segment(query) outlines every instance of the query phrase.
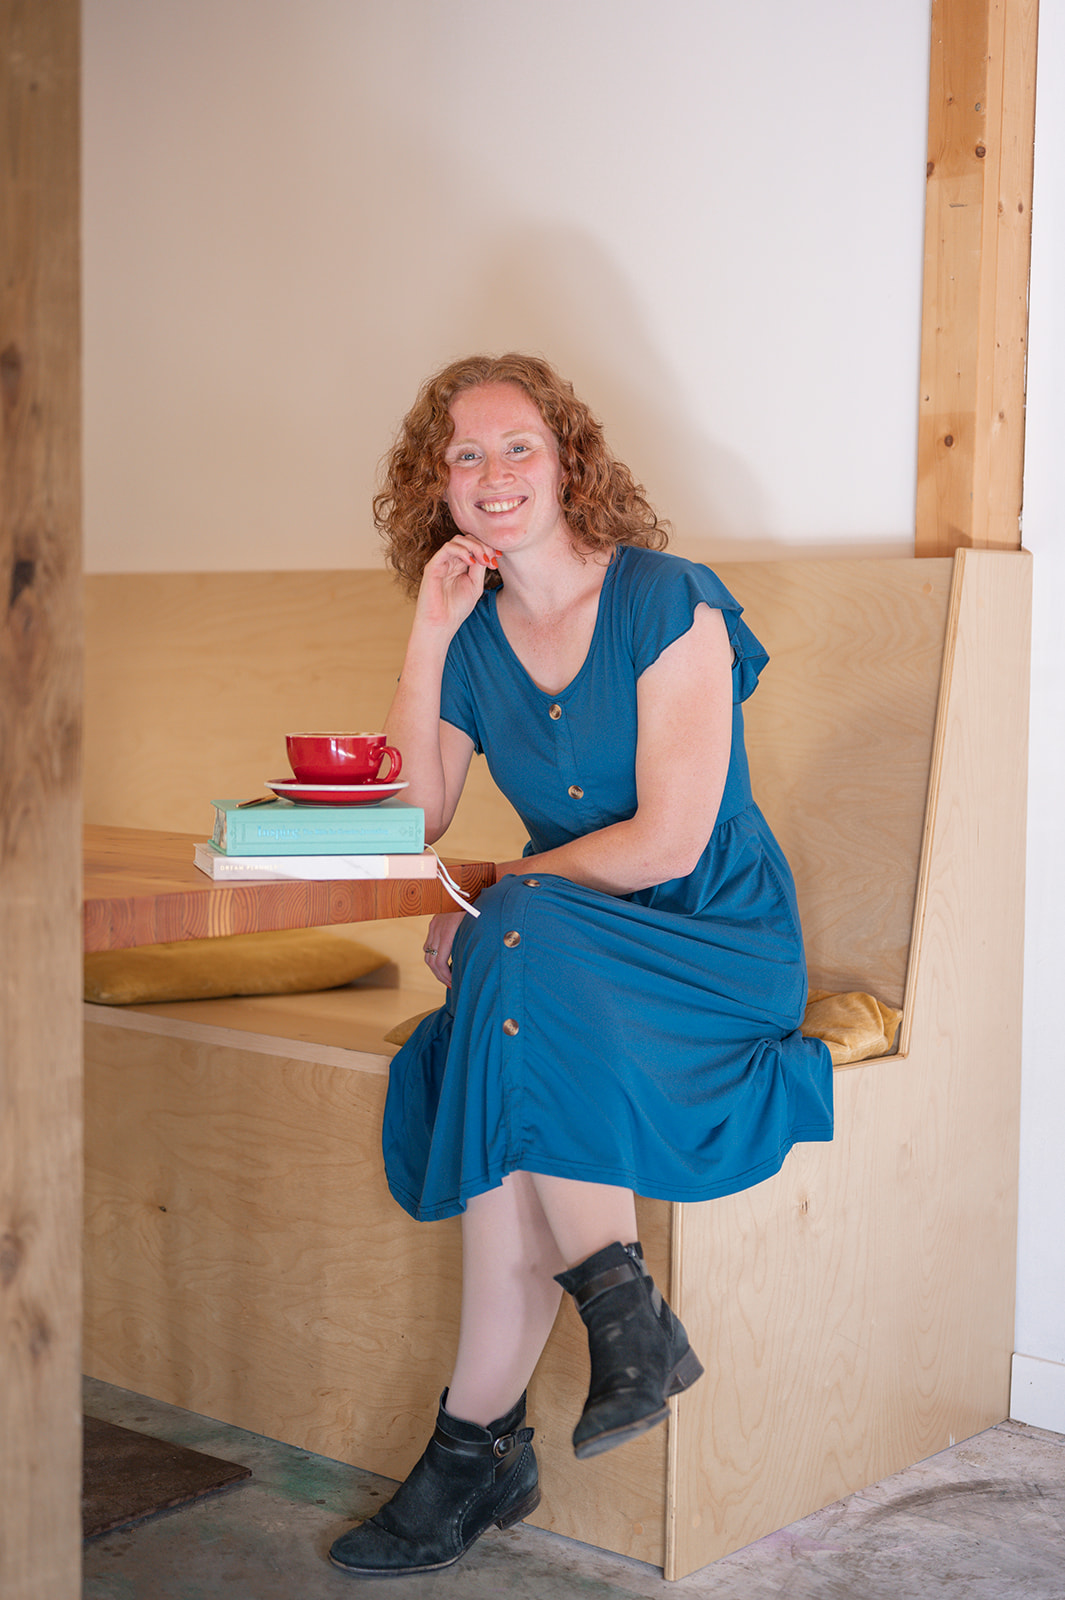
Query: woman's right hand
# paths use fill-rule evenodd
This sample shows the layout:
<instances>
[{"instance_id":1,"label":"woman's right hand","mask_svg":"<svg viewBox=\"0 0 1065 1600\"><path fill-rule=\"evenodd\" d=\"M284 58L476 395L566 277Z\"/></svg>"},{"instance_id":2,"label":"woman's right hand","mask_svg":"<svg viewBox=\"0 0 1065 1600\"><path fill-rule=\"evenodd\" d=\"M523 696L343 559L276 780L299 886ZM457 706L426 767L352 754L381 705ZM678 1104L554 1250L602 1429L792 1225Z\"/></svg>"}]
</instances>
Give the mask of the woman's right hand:
<instances>
[{"instance_id":1,"label":"woman's right hand","mask_svg":"<svg viewBox=\"0 0 1065 1600\"><path fill-rule=\"evenodd\" d=\"M447 987L451 987L450 955L455 936L467 913L463 911L436 914L430 923L423 948L426 964L435 977Z\"/></svg>"},{"instance_id":2,"label":"woman's right hand","mask_svg":"<svg viewBox=\"0 0 1065 1600\"><path fill-rule=\"evenodd\" d=\"M444 628L452 635L472 612L482 594L487 570L498 566L497 552L478 540L458 533L435 553L423 569L416 613L427 626Z\"/></svg>"}]
</instances>

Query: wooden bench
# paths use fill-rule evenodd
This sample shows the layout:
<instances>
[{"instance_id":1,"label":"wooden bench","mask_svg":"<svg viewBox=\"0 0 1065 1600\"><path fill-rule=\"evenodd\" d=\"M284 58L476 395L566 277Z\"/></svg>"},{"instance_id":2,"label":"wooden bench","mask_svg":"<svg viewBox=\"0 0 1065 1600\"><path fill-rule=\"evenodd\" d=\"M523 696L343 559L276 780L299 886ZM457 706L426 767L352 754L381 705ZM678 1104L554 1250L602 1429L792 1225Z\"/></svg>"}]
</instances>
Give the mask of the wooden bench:
<instances>
[{"instance_id":1,"label":"wooden bench","mask_svg":"<svg viewBox=\"0 0 1065 1600\"><path fill-rule=\"evenodd\" d=\"M683 1574L1006 1417L1013 1332L1030 564L1023 553L964 552L951 560L852 560L720 565L773 659L746 713L754 788L795 869L814 987L867 990L904 1011L897 1053L836 1073L837 1131L833 1144L797 1147L777 1177L733 1198L697 1205L641 1204L641 1230L656 1277L685 1321L708 1370L669 1423L629 1448L577 1464L568 1440L587 1382L584 1332L567 1303L530 1392L545 1492L535 1523ZM378 1145L392 1022L439 999L420 962L423 921L351 930L392 956L387 982L315 995L86 1011L86 1369L101 1378L400 1479L419 1453L453 1350L460 1274L457 1223L413 1224L386 1194ZM294 726L379 725L400 664L410 611L384 573L99 576L87 580L87 820L206 832L212 794L252 794L285 769L283 733ZM479 763L443 848L455 856L511 856L524 837Z\"/></svg>"}]
</instances>

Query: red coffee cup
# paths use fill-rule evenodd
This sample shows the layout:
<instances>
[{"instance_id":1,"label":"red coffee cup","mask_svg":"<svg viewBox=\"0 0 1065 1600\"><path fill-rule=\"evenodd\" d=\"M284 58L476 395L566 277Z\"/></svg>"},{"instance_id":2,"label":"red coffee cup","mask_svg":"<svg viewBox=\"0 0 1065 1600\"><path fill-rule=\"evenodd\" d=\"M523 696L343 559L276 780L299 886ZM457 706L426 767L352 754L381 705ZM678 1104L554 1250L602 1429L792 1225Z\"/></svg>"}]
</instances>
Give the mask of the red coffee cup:
<instances>
[{"instance_id":1,"label":"red coffee cup","mask_svg":"<svg viewBox=\"0 0 1065 1600\"><path fill-rule=\"evenodd\" d=\"M335 733L299 733L286 735L286 750L297 782L308 784L333 784L362 785L396 780L402 768L402 759L398 750L388 745L384 733L339 734ZM381 768L386 756L389 764L387 772L382 775Z\"/></svg>"}]
</instances>

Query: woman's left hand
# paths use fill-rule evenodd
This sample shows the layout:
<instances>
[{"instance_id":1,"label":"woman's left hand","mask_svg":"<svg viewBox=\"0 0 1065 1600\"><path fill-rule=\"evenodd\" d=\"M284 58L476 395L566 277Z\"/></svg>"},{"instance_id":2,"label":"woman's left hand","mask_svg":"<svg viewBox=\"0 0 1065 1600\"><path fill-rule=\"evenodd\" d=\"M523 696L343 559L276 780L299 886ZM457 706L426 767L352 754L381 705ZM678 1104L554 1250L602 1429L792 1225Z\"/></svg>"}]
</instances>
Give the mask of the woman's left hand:
<instances>
[{"instance_id":1,"label":"woman's left hand","mask_svg":"<svg viewBox=\"0 0 1065 1600\"><path fill-rule=\"evenodd\" d=\"M426 963L433 975L447 987L451 987L451 975L449 960L454 939L457 931L467 913L458 911L453 913L438 914L432 918L423 947Z\"/></svg>"}]
</instances>

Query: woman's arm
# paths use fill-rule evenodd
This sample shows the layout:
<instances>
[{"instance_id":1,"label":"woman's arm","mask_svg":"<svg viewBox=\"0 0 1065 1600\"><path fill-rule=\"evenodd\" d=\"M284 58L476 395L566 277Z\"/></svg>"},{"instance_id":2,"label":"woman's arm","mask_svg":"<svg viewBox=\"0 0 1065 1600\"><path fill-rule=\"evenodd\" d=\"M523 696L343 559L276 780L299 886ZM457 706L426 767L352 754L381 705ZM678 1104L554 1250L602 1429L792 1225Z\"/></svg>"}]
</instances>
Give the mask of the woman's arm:
<instances>
[{"instance_id":1,"label":"woman's arm","mask_svg":"<svg viewBox=\"0 0 1065 1600\"><path fill-rule=\"evenodd\" d=\"M669 645L638 681L637 810L633 818L596 831L553 850L497 865L497 876L553 873L608 893L623 894L687 875L696 865L716 821L730 760L732 716L732 649L721 612L699 604L689 631ZM455 933L465 913L443 913L431 921L426 941L428 969L447 987L451 982L448 960Z\"/></svg>"},{"instance_id":2,"label":"woman's arm","mask_svg":"<svg viewBox=\"0 0 1065 1600\"><path fill-rule=\"evenodd\" d=\"M634 816L541 854L499 864L497 874L555 873L606 893L625 894L684 876L694 869L716 821L729 765L732 721L732 650L722 612L701 604L696 607L691 629L667 647L642 675L637 686L638 734L636 758L637 808Z\"/></svg>"},{"instance_id":3,"label":"woman's arm","mask_svg":"<svg viewBox=\"0 0 1065 1600\"><path fill-rule=\"evenodd\" d=\"M486 568L495 564L494 554L478 541L459 535L438 551L425 567L399 684L384 727L390 743L399 749L403 758L403 776L409 783L404 802L424 809L426 838L430 844L440 837L452 820L475 747L467 734L440 719L441 684L448 647L461 624L472 611L483 590Z\"/></svg>"},{"instance_id":4,"label":"woman's arm","mask_svg":"<svg viewBox=\"0 0 1065 1600\"><path fill-rule=\"evenodd\" d=\"M433 649L421 649L413 631L401 677L385 726L388 742L400 750L403 760L402 776L409 784L402 801L425 810L425 843L434 843L450 824L463 788L474 749L473 742L466 733L440 719L440 703L444 650L438 661Z\"/></svg>"}]
</instances>

